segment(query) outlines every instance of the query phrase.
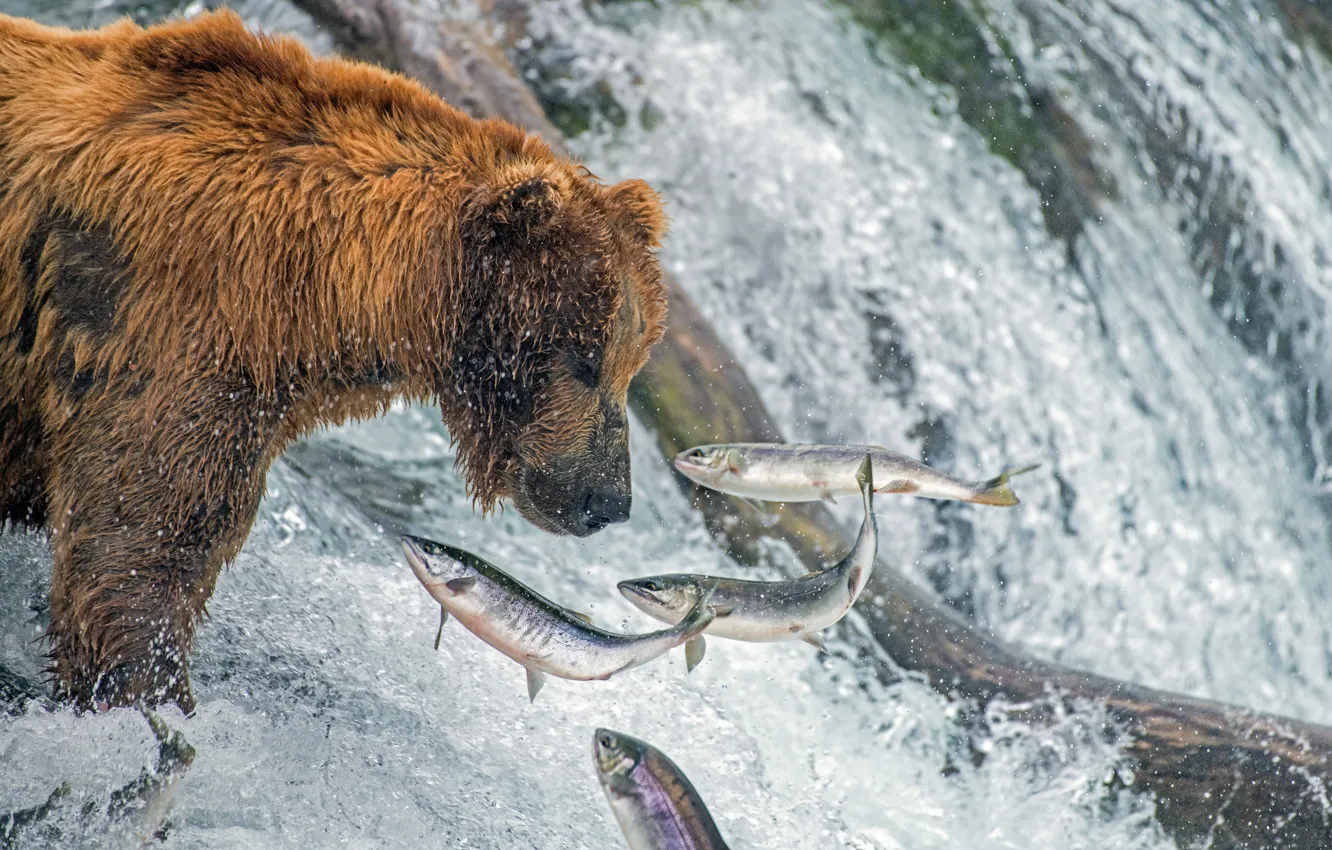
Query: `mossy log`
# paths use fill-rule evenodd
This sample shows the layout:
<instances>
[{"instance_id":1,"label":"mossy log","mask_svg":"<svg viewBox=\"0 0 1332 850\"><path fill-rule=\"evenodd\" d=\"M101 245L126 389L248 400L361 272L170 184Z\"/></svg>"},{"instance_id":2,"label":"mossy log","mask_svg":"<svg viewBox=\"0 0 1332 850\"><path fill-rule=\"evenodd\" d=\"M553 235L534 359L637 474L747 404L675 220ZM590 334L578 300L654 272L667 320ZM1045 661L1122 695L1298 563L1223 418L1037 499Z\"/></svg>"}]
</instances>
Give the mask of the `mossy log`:
<instances>
[{"instance_id":1,"label":"mossy log","mask_svg":"<svg viewBox=\"0 0 1332 850\"><path fill-rule=\"evenodd\" d=\"M903 669L923 675L938 692L979 706L998 696L1025 705L1033 723L1062 702L1089 701L1105 705L1112 722L1105 735L1123 738L1124 752L1133 769L1133 787L1153 795L1159 820L1183 847L1201 844L1215 848L1332 847L1332 728L1125 683L1031 658L986 636L887 564L880 563L858 607L878 645ZM501 117L539 134L559 150L565 143L497 48L474 26L431 18L401 0L295 0L338 38L347 53L412 74L473 115ZM668 334L632 387L630 400L639 419L654 431L665 457L697 443L780 440L781 436L752 383L676 280L671 280ZM755 561L762 537L785 541L810 568L823 564L829 553L844 551L850 540L821 503L789 504L763 516L741 501L692 488L693 500L722 546L742 563ZM509 40L521 35L523 3L501 0L491 6Z\"/></svg>"}]
</instances>

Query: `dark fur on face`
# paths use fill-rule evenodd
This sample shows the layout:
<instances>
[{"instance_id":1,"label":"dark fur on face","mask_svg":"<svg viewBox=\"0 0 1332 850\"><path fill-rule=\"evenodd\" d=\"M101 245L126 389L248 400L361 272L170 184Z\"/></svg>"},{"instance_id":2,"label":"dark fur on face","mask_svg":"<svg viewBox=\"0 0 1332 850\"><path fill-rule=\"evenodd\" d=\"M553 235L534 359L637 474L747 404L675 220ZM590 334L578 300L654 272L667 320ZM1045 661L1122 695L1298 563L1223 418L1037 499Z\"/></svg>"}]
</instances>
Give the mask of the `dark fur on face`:
<instances>
[{"instance_id":1,"label":"dark fur on face","mask_svg":"<svg viewBox=\"0 0 1332 850\"><path fill-rule=\"evenodd\" d=\"M547 168L512 166L470 200L463 222L464 276L471 297L460 319L472 331L455 339L449 386L440 387L441 404L460 446L460 460L475 499L488 510L502 497L512 497L521 515L548 532L585 535L627 517L631 490L625 402L629 383L664 330L664 292L654 254L664 223L655 193L641 181L628 181L609 188Z\"/></svg>"}]
</instances>

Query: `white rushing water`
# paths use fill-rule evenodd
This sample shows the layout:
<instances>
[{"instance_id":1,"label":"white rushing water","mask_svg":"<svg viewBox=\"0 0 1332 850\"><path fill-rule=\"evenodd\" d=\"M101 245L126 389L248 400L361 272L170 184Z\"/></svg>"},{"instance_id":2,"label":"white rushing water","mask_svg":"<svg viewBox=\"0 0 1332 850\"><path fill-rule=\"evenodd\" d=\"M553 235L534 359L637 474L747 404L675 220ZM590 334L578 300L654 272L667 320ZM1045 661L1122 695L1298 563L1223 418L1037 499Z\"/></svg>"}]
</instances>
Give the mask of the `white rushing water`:
<instances>
[{"instance_id":1,"label":"white rushing water","mask_svg":"<svg viewBox=\"0 0 1332 850\"><path fill-rule=\"evenodd\" d=\"M1121 193L1080 236L1075 262L1045 231L1036 194L953 113L950 97L878 54L838 9L806 0L638 6L590 19L580 3L552 4L540 22L551 44L579 55L574 80L607 82L631 120L576 138L575 150L606 180L640 175L664 192L674 224L663 257L732 348L791 440L870 441L917 453L922 420L947 423L947 467L970 478L994 473L1005 461L1046 463L1017 484L1025 504L1012 512L881 499L884 556L918 581L962 588L979 624L1034 654L1123 679L1332 724L1332 567L1328 530L1277 367L1234 341L1208 302L1179 220L1187 211L1143 178L1132 131L1113 136L1102 153ZM654 628L615 593L617 579L679 570L737 574L684 500L644 428L634 427L634 519L584 541L550 538L508 512L485 520L472 514L435 410L401 408L378 420L317 435L275 465L253 535L219 584L193 660L197 715L165 714L200 752L177 792L168 847L606 848L623 846L590 767L591 730L604 724L656 743L688 773L734 848L1171 848L1143 798L1105 790L1119 753L1101 741L1094 709L1039 730L997 721L982 766L973 767L947 702L916 681L867 686L858 670L804 646L712 642L705 663L686 677L681 653L602 684L552 681L529 707L521 670L452 623L433 652L437 610L404 565L388 526L461 543L608 628ZM1327 193L1281 187L1329 155L1326 107L1280 114L1298 145L1273 152L1260 107L1244 112L1240 92L1287 85L1295 102L1327 79L1327 64L1311 54L1292 66L1264 59L1290 46L1259 24L1233 64L1187 68L1219 106L1200 149L1250 152L1233 160L1256 192L1265 227L1332 219ZM0 721L0 811L35 805L66 780L79 800L103 798L153 760L147 730L129 711L91 717L37 711ZM1018 50L1092 113L1076 63L1044 42L1051 31L1133 60L1150 52L1158 86L1182 85L1163 65L1189 57L1174 45L1220 39L1248 19L1196 14L1184 0L1169 0L1141 44L1111 34L1133 9L1093 3L1074 21L1061 3L991 4ZM0 540L0 662L34 675L49 555L37 537ZM891 327L912 362L910 379L881 378L871 339ZM268 27L309 27L285 6L251 12ZM46 20L105 20L106 7L95 8ZM106 844L104 823L84 829L86 846ZM1327 273L1308 244L1309 280ZM779 550L766 575L791 567Z\"/></svg>"}]
</instances>

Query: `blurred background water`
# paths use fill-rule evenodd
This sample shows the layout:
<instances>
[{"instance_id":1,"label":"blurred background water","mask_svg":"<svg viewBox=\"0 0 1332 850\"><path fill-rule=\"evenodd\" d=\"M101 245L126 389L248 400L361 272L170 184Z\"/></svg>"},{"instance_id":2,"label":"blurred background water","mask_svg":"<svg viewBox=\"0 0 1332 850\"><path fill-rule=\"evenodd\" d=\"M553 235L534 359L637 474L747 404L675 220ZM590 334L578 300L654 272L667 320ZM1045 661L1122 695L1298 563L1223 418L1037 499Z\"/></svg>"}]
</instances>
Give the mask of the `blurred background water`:
<instances>
[{"instance_id":1,"label":"blurred background water","mask_svg":"<svg viewBox=\"0 0 1332 850\"><path fill-rule=\"evenodd\" d=\"M1025 504L1012 511L881 499L882 555L992 633L1037 655L1123 679L1332 725L1332 550L1329 537L1328 293L1332 291L1332 80L1315 3L1045 0L889 4L878 0L591 4L548 2L514 56L591 169L606 180L642 176L664 194L674 223L662 255L748 371L790 440L884 443L971 478L1029 459L1046 465L1017 483ZM712 642L706 662L687 678L679 656L598 684L552 682L529 707L520 670L453 624L434 653L435 609L396 551L398 529L462 543L609 628L651 628L613 589L618 578L672 571L740 572L712 543L642 426L633 433L634 519L587 540L550 539L508 512L484 520L471 512L436 410L400 407L378 420L316 434L275 464L255 531L214 595L192 664L198 714L167 717L200 752L177 794L168 847L620 847L589 762L592 728L604 724L653 741L687 771L735 848L1171 847L1143 797L1108 790L1120 754L1102 740L1095 708L1038 729L997 721L984 742L965 740L946 701L912 678L886 686L806 646ZM154 749L138 716L32 712L0 720L0 811L34 805L68 779L77 798L96 799L139 773ZM0 663L37 676L49 556L40 538L9 535L0 544ZM144 22L202 6L0 0L2 11L80 27L131 13ZM254 27L296 33L324 53L332 42L290 4L259 0L239 6ZM106 844L106 824L72 825L89 847ZM760 574L784 575L792 560L777 548Z\"/></svg>"}]
</instances>

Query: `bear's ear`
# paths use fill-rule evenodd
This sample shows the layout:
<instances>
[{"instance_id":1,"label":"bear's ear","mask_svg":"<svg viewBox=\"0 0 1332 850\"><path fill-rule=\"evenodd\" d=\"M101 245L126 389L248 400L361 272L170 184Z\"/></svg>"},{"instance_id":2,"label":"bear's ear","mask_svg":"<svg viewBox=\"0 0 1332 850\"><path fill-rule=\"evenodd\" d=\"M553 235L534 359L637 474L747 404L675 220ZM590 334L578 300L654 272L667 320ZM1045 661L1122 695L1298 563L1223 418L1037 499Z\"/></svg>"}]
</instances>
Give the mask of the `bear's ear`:
<instances>
[{"instance_id":1,"label":"bear's ear","mask_svg":"<svg viewBox=\"0 0 1332 850\"><path fill-rule=\"evenodd\" d=\"M510 165L500 170L480 188L475 191L470 201L472 213L486 221L494 232L523 237L530 235L546 227L556 216L565 203L566 190L558 176L536 165Z\"/></svg>"},{"instance_id":2,"label":"bear's ear","mask_svg":"<svg viewBox=\"0 0 1332 850\"><path fill-rule=\"evenodd\" d=\"M628 230L639 243L651 248L658 248L667 226L659 195L646 182L636 179L623 181L605 190L611 217L616 223Z\"/></svg>"}]
</instances>

